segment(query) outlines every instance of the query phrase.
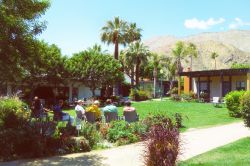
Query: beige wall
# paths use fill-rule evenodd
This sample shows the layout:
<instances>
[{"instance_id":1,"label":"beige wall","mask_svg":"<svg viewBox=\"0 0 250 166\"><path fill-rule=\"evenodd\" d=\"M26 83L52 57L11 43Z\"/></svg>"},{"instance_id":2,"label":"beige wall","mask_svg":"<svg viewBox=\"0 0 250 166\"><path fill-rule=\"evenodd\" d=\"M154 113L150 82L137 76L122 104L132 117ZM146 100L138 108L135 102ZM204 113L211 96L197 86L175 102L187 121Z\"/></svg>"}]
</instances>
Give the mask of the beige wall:
<instances>
[{"instance_id":1,"label":"beige wall","mask_svg":"<svg viewBox=\"0 0 250 166\"><path fill-rule=\"evenodd\" d=\"M221 88L220 81L220 77L211 77L210 80L211 80L210 85L210 98L215 97L221 97Z\"/></svg>"},{"instance_id":2,"label":"beige wall","mask_svg":"<svg viewBox=\"0 0 250 166\"><path fill-rule=\"evenodd\" d=\"M210 97L223 97L221 96L222 94L221 90L222 88L220 82L220 76L215 76L217 77L210 77ZM236 82L239 81L245 81L246 87L246 90L250 90L250 74L249 72L247 77L247 75L243 76L233 76L231 77L232 83L232 90L236 90ZM197 93L197 84L198 78L193 78L192 89L195 92L193 93ZM207 81L207 77L200 77L200 81ZM224 76L223 79L225 81L229 81L229 76ZM248 86L249 89L247 89Z\"/></svg>"}]
</instances>

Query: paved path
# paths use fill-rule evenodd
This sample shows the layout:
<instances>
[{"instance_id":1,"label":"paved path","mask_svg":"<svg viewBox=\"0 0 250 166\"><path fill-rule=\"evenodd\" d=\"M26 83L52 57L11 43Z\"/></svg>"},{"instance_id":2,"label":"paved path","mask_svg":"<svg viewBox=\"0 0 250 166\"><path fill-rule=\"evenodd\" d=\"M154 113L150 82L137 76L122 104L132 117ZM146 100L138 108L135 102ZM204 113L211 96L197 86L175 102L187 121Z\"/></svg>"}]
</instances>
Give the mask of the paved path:
<instances>
[{"instance_id":1,"label":"paved path","mask_svg":"<svg viewBox=\"0 0 250 166\"><path fill-rule=\"evenodd\" d=\"M142 156L144 152L144 148L143 143L135 143L137 144L128 145L110 149L97 151L93 151L88 153L81 153L73 154L62 156L58 156L44 159L15 161L3 164L6 165L36 165L40 166L45 165L65 165L69 166L73 165L100 166L143 166L143 160ZM250 136L250 130L244 127L243 122L209 128L203 129L196 129L192 131L188 131L184 133L181 133L182 150L182 154L179 158L179 160L185 160L197 155L205 152L220 146L233 142L241 138L245 137Z\"/></svg>"}]
</instances>

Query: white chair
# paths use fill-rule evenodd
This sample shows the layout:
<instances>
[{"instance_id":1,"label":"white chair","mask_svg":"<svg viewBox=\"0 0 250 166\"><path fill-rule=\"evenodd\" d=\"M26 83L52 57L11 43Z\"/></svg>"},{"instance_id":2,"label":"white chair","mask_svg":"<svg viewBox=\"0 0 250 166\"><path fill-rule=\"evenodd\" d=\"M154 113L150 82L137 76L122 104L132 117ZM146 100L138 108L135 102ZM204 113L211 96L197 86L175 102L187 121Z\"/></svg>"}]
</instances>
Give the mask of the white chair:
<instances>
[{"instance_id":1,"label":"white chair","mask_svg":"<svg viewBox=\"0 0 250 166\"><path fill-rule=\"evenodd\" d=\"M213 98L212 102L214 106L218 106L220 103L220 98L218 97L213 97Z\"/></svg>"}]
</instances>

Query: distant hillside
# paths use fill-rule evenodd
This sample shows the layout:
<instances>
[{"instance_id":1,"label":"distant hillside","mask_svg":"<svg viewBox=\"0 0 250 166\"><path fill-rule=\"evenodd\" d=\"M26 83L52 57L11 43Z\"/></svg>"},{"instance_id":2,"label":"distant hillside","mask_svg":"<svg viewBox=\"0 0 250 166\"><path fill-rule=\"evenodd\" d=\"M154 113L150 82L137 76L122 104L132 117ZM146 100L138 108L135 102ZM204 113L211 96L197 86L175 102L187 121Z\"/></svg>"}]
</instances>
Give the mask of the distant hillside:
<instances>
[{"instance_id":1,"label":"distant hillside","mask_svg":"<svg viewBox=\"0 0 250 166\"><path fill-rule=\"evenodd\" d=\"M157 37L147 40L144 42L152 51L165 54L170 57L171 51L177 41L181 40L185 42L193 42L197 46L199 54L197 59L193 59L193 70L199 70L214 69L214 61L210 57L211 52L216 52L220 55L217 59L217 69L230 68L233 62L241 63L245 63L250 62L250 31L242 30L231 30L231 31L211 33L204 33L187 37L182 38L178 38L171 36L163 36ZM189 67L189 63L183 62L185 68Z\"/></svg>"}]
</instances>

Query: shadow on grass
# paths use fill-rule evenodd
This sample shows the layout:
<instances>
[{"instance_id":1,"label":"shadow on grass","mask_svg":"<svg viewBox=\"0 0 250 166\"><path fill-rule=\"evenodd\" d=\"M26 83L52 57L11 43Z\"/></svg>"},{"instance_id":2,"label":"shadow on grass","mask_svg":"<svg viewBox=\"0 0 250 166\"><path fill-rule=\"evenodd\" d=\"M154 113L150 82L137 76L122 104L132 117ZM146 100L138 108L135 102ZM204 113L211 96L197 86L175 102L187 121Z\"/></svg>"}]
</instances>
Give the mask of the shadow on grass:
<instances>
[{"instance_id":1,"label":"shadow on grass","mask_svg":"<svg viewBox=\"0 0 250 166\"><path fill-rule=\"evenodd\" d=\"M73 155L59 156L43 159L36 159L22 160L7 162L0 162L0 165L7 166L17 165L26 166L42 166L46 165L47 166L52 165L56 165L75 166L106 166L103 162L106 158L103 157L95 154L89 154L77 153L79 154L74 154L74 157L70 157Z\"/></svg>"}]
</instances>

